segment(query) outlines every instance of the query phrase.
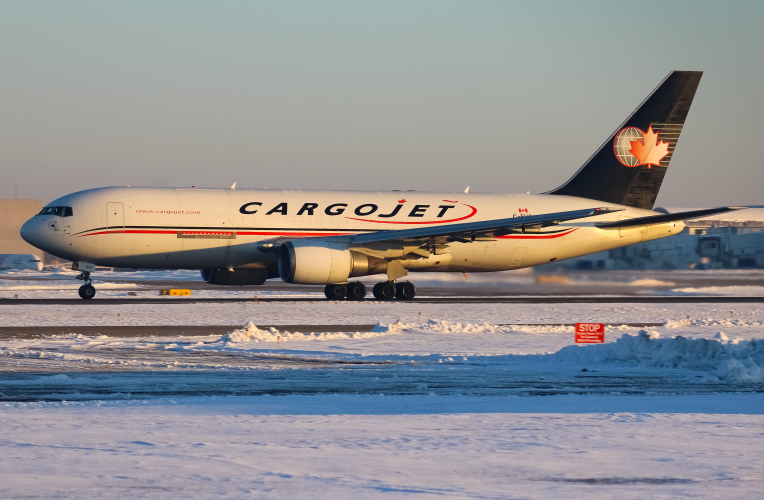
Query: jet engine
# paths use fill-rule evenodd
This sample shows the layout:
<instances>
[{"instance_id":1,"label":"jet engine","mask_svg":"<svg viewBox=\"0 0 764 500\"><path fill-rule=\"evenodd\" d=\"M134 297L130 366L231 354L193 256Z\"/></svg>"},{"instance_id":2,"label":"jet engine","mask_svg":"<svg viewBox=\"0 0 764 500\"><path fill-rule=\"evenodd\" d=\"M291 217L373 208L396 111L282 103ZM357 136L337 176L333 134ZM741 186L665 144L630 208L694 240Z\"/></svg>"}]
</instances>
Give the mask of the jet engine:
<instances>
[{"instance_id":1,"label":"jet engine","mask_svg":"<svg viewBox=\"0 0 764 500\"><path fill-rule=\"evenodd\" d=\"M347 246L339 243L311 239L309 240L291 240L281 245L278 263L279 273L282 280L289 283L306 284L327 284L344 283L351 277L362 276L387 272L387 261L350 250Z\"/></svg>"},{"instance_id":2,"label":"jet engine","mask_svg":"<svg viewBox=\"0 0 764 500\"><path fill-rule=\"evenodd\" d=\"M264 283L269 276L268 270L240 270L230 271L227 269L203 269L201 272L202 279L207 283L217 285L260 285Z\"/></svg>"}]
</instances>

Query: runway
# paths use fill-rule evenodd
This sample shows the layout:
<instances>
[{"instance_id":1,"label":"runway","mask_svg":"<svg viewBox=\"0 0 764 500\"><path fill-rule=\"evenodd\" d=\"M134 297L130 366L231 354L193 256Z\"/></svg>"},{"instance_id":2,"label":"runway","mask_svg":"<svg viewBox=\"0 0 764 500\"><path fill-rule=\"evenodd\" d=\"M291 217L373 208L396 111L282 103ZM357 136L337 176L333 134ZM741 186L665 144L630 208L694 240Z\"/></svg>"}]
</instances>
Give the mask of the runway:
<instances>
[{"instance_id":1,"label":"runway","mask_svg":"<svg viewBox=\"0 0 764 500\"><path fill-rule=\"evenodd\" d=\"M411 301L384 302L366 298L363 302L369 303L428 304L498 304L502 303L513 304L689 304L707 303L714 304L739 303L764 303L764 296L700 296L696 295L680 296L621 296L579 296L575 295L557 296L537 295L539 296L456 296L418 297ZM196 298L192 297L120 298L96 298L89 300L77 298L43 298L28 299L0 298L0 305L63 305L85 307L95 304L102 305L153 304L170 305L200 303L251 303L255 302L272 303L320 303L329 301L322 297L293 297L260 296L256 297L204 297Z\"/></svg>"}]
</instances>

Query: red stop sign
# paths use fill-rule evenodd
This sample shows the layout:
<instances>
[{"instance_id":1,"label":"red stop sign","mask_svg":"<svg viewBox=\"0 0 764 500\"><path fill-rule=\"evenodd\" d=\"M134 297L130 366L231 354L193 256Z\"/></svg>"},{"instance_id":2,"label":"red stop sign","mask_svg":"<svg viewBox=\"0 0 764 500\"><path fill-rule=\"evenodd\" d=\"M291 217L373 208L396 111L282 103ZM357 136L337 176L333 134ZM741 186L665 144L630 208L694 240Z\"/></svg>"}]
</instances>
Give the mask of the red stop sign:
<instances>
[{"instance_id":1,"label":"red stop sign","mask_svg":"<svg viewBox=\"0 0 764 500\"><path fill-rule=\"evenodd\" d=\"M605 329L605 324L601 323L575 323L575 343L604 343Z\"/></svg>"}]
</instances>

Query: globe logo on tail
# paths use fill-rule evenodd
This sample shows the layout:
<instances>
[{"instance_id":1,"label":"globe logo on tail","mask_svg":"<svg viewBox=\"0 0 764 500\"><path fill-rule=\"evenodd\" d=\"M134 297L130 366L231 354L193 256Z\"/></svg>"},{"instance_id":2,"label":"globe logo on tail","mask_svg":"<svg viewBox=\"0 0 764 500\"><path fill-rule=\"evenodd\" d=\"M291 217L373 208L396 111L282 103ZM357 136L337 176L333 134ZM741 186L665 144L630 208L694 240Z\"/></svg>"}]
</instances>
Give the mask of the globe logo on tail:
<instances>
[{"instance_id":1,"label":"globe logo on tail","mask_svg":"<svg viewBox=\"0 0 764 500\"><path fill-rule=\"evenodd\" d=\"M668 148L670 143L658 139L659 133L653 131L651 124L646 132L636 127L628 127L623 129L616 134L613 146L615 155L620 163L628 167L635 167L646 164L648 169L653 165L659 166L662 159L669 154Z\"/></svg>"}]
</instances>

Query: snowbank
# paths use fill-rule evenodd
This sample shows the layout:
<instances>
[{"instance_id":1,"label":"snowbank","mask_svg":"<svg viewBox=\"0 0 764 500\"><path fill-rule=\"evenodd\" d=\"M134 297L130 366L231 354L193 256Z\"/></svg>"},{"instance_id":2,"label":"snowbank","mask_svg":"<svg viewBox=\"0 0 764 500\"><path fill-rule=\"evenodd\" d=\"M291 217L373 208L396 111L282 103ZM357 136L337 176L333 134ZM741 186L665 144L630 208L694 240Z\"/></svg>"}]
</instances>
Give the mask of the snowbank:
<instances>
[{"instance_id":1,"label":"snowbank","mask_svg":"<svg viewBox=\"0 0 764 500\"><path fill-rule=\"evenodd\" d=\"M398 330L393 326L382 326L378 324L371 332L327 332L307 333L282 331L272 327L267 330L260 329L250 321L244 328L236 330L222 336L220 340L223 344L250 342L270 342L293 341L333 340L344 339L365 339L398 333Z\"/></svg>"},{"instance_id":2,"label":"snowbank","mask_svg":"<svg viewBox=\"0 0 764 500\"><path fill-rule=\"evenodd\" d=\"M501 365L529 372L539 369L539 365L552 365L564 370L622 365L644 369L648 372L658 369L680 369L700 372L700 381L704 383L764 383L764 341L756 339L748 340L737 338L731 340L721 331L712 338L689 338L682 335L663 339L657 331L640 330L637 334L626 333L613 342L593 345L569 345L548 354L511 354L469 353L469 357L459 357L460 362ZM223 349L232 344L255 342L273 342L371 339L388 335L402 335L407 337L400 343L407 344L413 338L437 346L436 336L490 336L500 334L514 334L515 329L523 329L527 334L529 328L537 330L529 333L547 333L551 327L538 327L452 322L441 320L431 320L425 323L377 325L372 332L341 332L293 333L274 329L262 330L250 322L246 327L222 336L219 340ZM409 362L429 363L453 361L453 354L433 350L416 354L404 351L374 356L389 361L403 358ZM339 357L346 359L371 356L369 352L350 352L347 344L342 352L318 351L314 354L326 357ZM572 327L552 327L566 333L572 332ZM207 344L204 349L218 349ZM434 336L430 341L427 336Z\"/></svg>"},{"instance_id":3,"label":"snowbank","mask_svg":"<svg viewBox=\"0 0 764 500\"><path fill-rule=\"evenodd\" d=\"M665 292L655 292L659 294L678 295L703 295L707 296L712 295L735 296L743 297L748 296L764 296L764 286L710 286L708 287L695 287L675 288Z\"/></svg>"},{"instance_id":4,"label":"snowbank","mask_svg":"<svg viewBox=\"0 0 764 500\"><path fill-rule=\"evenodd\" d=\"M681 336L662 339L658 333L642 330L636 335L625 334L615 342L607 344L580 346L568 346L550 356L550 360L567 363L594 364L604 364L617 363L645 367L682 368L708 372L708 376L702 380L705 382L748 383L764 383L764 342L756 339L748 341L736 339L730 340L722 333L715 339L691 339Z\"/></svg>"},{"instance_id":5,"label":"snowbank","mask_svg":"<svg viewBox=\"0 0 764 500\"><path fill-rule=\"evenodd\" d=\"M727 319L702 318L700 319L667 320L665 323L666 328L670 329L685 328L689 326L696 327L731 328L760 328L764 327L764 322L755 320Z\"/></svg>"}]
</instances>

